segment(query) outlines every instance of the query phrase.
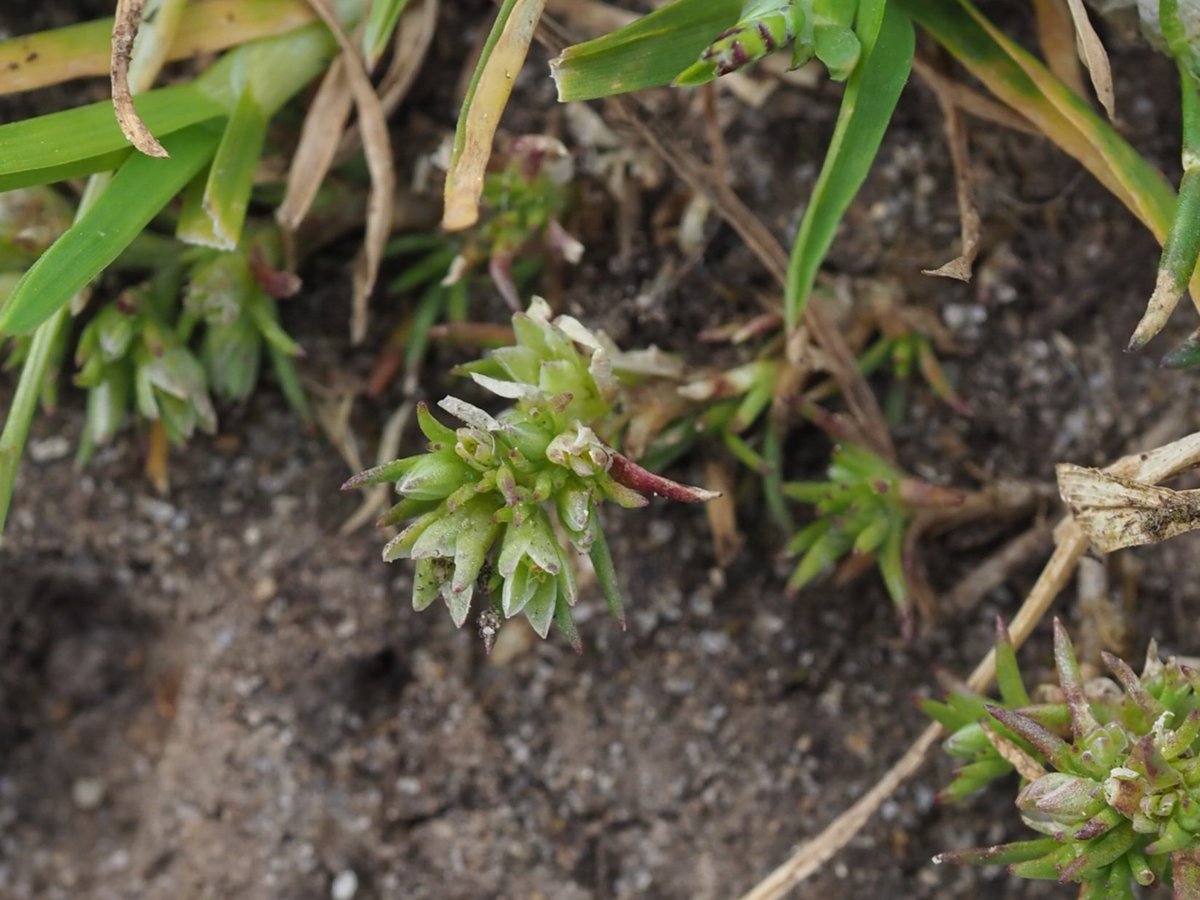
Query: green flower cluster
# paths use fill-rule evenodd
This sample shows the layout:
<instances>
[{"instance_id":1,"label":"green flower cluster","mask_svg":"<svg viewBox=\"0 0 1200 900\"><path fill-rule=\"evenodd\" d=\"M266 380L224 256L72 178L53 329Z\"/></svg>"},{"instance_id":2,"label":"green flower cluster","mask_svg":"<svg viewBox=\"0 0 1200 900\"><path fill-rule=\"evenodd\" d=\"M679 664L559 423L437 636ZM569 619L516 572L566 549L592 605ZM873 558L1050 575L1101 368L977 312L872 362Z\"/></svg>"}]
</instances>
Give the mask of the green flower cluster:
<instances>
[{"instance_id":1,"label":"green flower cluster","mask_svg":"<svg viewBox=\"0 0 1200 900\"><path fill-rule=\"evenodd\" d=\"M171 443L180 443L191 437L197 427L212 434L216 429L216 415L207 386L203 366L171 326L154 314L151 289L131 291L101 309L82 332L77 349L77 359L81 366L75 382L88 390L87 417L82 446L85 454L92 446L105 444L114 438L132 401L144 420L160 420Z\"/></svg>"},{"instance_id":2,"label":"green flower cluster","mask_svg":"<svg viewBox=\"0 0 1200 900\"><path fill-rule=\"evenodd\" d=\"M83 457L114 437L131 407L145 421L160 421L171 443L183 443L198 429L211 433L218 427L212 396L232 402L245 401L258 381L264 347L289 402L306 418L309 409L291 358L302 352L279 324L275 301L264 286L282 277L265 267L263 242L248 242L249 249L229 252L197 248L165 261L151 279L101 307L81 333L76 349L77 383L88 390L88 413L80 452Z\"/></svg>"},{"instance_id":3,"label":"green flower cluster","mask_svg":"<svg viewBox=\"0 0 1200 900\"><path fill-rule=\"evenodd\" d=\"M1004 658L1003 705L986 703L963 692L927 710L954 731L946 746L958 757L975 757L959 772L949 792L954 797L1001 774L1000 757L1023 776L1016 804L1025 823L1046 837L996 846L941 854L935 861L1004 864L1017 876L1080 883L1082 898L1134 898L1135 885L1171 885L1176 898L1200 897L1200 674L1172 659L1162 663L1152 648L1140 677L1121 660L1106 653L1104 659L1117 683L1084 684L1072 644L1060 622L1055 621L1055 658L1062 702L1039 706L1030 705L1010 651L998 647L997 662ZM966 722L974 703L982 704L984 714Z\"/></svg>"},{"instance_id":4,"label":"green flower cluster","mask_svg":"<svg viewBox=\"0 0 1200 900\"><path fill-rule=\"evenodd\" d=\"M483 387L515 404L497 416L451 396L437 404L464 424L455 430L439 422L423 404L418 407L418 423L429 443L425 453L385 464L348 480L345 489L392 482L403 499L380 520L383 525L409 524L383 548L386 562L408 557L416 561L412 604L419 611L441 596L457 626L464 624L476 593L490 593L491 609L507 619L522 613L540 636L546 637L552 621L574 646L580 645L571 610L579 596L569 551L558 534L577 552L588 554L612 613L623 621L623 604L597 509L604 500L629 508L648 503L641 490L683 500L702 500L712 495L650 474L616 452L604 438L614 424L620 386L612 367L613 348L569 316L551 320L548 304L536 297L527 312L512 317L517 344L495 350L488 358L461 368Z\"/></svg>"}]
</instances>

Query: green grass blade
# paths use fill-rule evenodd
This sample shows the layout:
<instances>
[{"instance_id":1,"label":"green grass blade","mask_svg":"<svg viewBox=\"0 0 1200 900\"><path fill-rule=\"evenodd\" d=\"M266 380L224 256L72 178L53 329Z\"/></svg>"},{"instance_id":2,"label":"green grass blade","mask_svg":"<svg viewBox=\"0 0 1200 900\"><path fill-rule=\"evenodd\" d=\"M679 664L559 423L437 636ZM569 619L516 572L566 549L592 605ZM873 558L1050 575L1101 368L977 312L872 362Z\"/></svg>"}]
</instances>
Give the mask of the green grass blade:
<instances>
[{"instance_id":1,"label":"green grass blade","mask_svg":"<svg viewBox=\"0 0 1200 900\"><path fill-rule=\"evenodd\" d=\"M204 209L203 203L210 170L205 168L195 176L183 191L178 220L176 224L176 237L180 242L199 246L216 247L220 246L211 218Z\"/></svg>"},{"instance_id":2,"label":"green grass blade","mask_svg":"<svg viewBox=\"0 0 1200 900\"><path fill-rule=\"evenodd\" d=\"M792 248L786 285L785 312L789 328L799 321L808 300L820 265L834 237L838 223L867 176L910 70L915 45L912 23L891 4L878 0L861 4L859 15L859 35L864 47L860 64L848 80L834 135ZM873 42L869 30L878 23L878 33Z\"/></svg>"},{"instance_id":3,"label":"green grass blade","mask_svg":"<svg viewBox=\"0 0 1200 900\"><path fill-rule=\"evenodd\" d=\"M310 404L294 362L293 358L272 344L268 344L267 349L277 381L286 400L305 426L310 425L313 420L313 413Z\"/></svg>"},{"instance_id":4,"label":"green grass blade","mask_svg":"<svg viewBox=\"0 0 1200 900\"><path fill-rule=\"evenodd\" d=\"M93 207L31 266L0 309L0 334L13 334L31 330L47 319L93 278L103 271L133 240L184 185L211 158L219 138L217 131L200 124L165 136L162 140L172 158L161 160L135 153L124 163Z\"/></svg>"},{"instance_id":5,"label":"green grass blade","mask_svg":"<svg viewBox=\"0 0 1200 900\"><path fill-rule=\"evenodd\" d=\"M39 376L48 369L58 335L68 315L65 303L48 323L36 334L5 421L5 426L0 436L0 540L10 505L20 462L41 390L42 380ZM28 378L26 372L32 373Z\"/></svg>"},{"instance_id":6,"label":"green grass blade","mask_svg":"<svg viewBox=\"0 0 1200 900\"><path fill-rule=\"evenodd\" d=\"M559 100L563 102L594 99L672 83L679 74L696 62L704 50L722 31L737 23L743 0L675 0L668 5L602 37L566 48L550 65L558 90Z\"/></svg>"},{"instance_id":7,"label":"green grass blade","mask_svg":"<svg viewBox=\"0 0 1200 900\"><path fill-rule=\"evenodd\" d=\"M405 369L405 385L411 380L415 382L417 371L424 360L429 341L429 333L445 304L447 289L436 284L425 291L414 312L409 327L409 332L404 351Z\"/></svg>"},{"instance_id":8,"label":"green grass blade","mask_svg":"<svg viewBox=\"0 0 1200 900\"><path fill-rule=\"evenodd\" d=\"M375 61L382 55L401 15L408 4L409 0L374 0L369 11L362 37L362 51L367 60Z\"/></svg>"},{"instance_id":9,"label":"green grass blade","mask_svg":"<svg viewBox=\"0 0 1200 900\"><path fill-rule=\"evenodd\" d=\"M176 234L182 241L229 251L237 247L244 223L254 179L266 134L268 117L249 88L243 92L228 121L209 170L203 193L196 209L190 203L180 221Z\"/></svg>"},{"instance_id":10,"label":"green grass blade","mask_svg":"<svg viewBox=\"0 0 1200 900\"><path fill-rule=\"evenodd\" d=\"M0 126L0 191L58 180L111 168L130 147L115 119L111 102L101 102ZM179 85L156 90L135 98L136 108L151 131L159 137L225 114L227 110L192 85Z\"/></svg>"},{"instance_id":11,"label":"green grass blade","mask_svg":"<svg viewBox=\"0 0 1200 900\"><path fill-rule=\"evenodd\" d=\"M1163 246L1155 288L1142 318L1137 325L1128 345L1129 350L1139 349L1160 332L1188 288L1200 258L1200 87L1186 65L1180 62L1180 69L1183 122L1182 158L1184 170L1180 183L1175 215Z\"/></svg>"},{"instance_id":12,"label":"green grass blade","mask_svg":"<svg viewBox=\"0 0 1200 900\"><path fill-rule=\"evenodd\" d=\"M0 175L0 192L55 183L71 179L81 178L116 170L134 150L130 144L123 149L62 164L34 169L8 176Z\"/></svg>"},{"instance_id":13,"label":"green grass blade","mask_svg":"<svg viewBox=\"0 0 1200 900\"><path fill-rule=\"evenodd\" d=\"M245 91L250 90L267 115L272 115L289 99L326 68L337 51L337 42L324 24L314 23L284 34L247 43L224 55L193 83L195 88L220 105L224 114L230 114ZM154 131L153 125L147 119L147 125Z\"/></svg>"}]
</instances>

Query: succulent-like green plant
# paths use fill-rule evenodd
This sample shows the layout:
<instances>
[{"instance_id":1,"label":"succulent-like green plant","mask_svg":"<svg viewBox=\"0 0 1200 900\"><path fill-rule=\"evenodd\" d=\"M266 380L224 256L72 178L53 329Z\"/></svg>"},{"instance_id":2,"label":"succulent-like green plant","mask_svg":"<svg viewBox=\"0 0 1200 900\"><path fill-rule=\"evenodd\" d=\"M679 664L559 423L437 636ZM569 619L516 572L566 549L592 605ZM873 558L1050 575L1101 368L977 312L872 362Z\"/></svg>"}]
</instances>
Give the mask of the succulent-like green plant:
<instances>
[{"instance_id":1,"label":"succulent-like green plant","mask_svg":"<svg viewBox=\"0 0 1200 900\"><path fill-rule=\"evenodd\" d=\"M995 780L1015 771L1012 762L1003 756L989 738L989 730L1019 745L1029 753L1032 749L1030 745L1001 723L989 720L988 705L994 702L944 672L938 674L947 685L945 700L922 699L919 703L921 709L950 732L942 747L947 754L962 762L950 784L939 793L940 802L956 801L980 790ZM997 680L1002 704L1006 709L1021 710L1024 715L1059 733L1069 726L1069 710L1062 704L1034 705L1023 682L1010 636L1003 620L997 617L995 649Z\"/></svg>"},{"instance_id":2,"label":"succulent-like green plant","mask_svg":"<svg viewBox=\"0 0 1200 900\"><path fill-rule=\"evenodd\" d=\"M516 138L509 149L504 164L486 176L482 197L482 217L478 224L465 233L462 246L447 278L447 283L452 283L473 267L484 262L497 288L511 307L520 311L521 305L513 271L514 260L522 250L538 242L569 263L578 263L584 247L564 229L558 220L568 203L570 186L574 176L574 164L569 152L559 139L545 135L531 134Z\"/></svg>"},{"instance_id":3,"label":"succulent-like green plant","mask_svg":"<svg viewBox=\"0 0 1200 900\"><path fill-rule=\"evenodd\" d=\"M393 482L403 499L381 518L380 525L409 524L383 548L385 562L407 557L416 561L412 605L420 611L441 596L457 626L464 624L477 592L490 594L486 617L524 615L537 633L545 638L552 621L577 649L581 643L570 611L578 596L571 555L558 534L578 553L587 553L611 612L623 623L623 602L600 519L599 504L608 500L627 508L647 505L646 492L690 502L709 499L713 494L656 476L628 460L612 447L610 431L619 420L620 384L613 370L615 347L570 317L551 318L548 305L536 297L527 312L513 315L516 344L495 350L488 358L460 368L484 389L516 403L496 416L458 398L446 397L437 405L464 423L455 430L439 422L424 404L418 405L418 424L429 442L426 452L376 467L348 480L343 489ZM484 641L489 648L495 628L485 622Z\"/></svg>"},{"instance_id":4,"label":"succulent-like green plant","mask_svg":"<svg viewBox=\"0 0 1200 900\"><path fill-rule=\"evenodd\" d=\"M926 709L953 731L946 746L961 758L969 747L977 755L958 775L945 796L957 797L1003 773L999 758L1020 772L1023 783L1016 802L1024 822L1045 837L989 847L943 853L935 861L1006 865L1017 876L1080 883L1082 898L1134 898L1134 885L1171 885L1176 899L1200 896L1200 674L1172 659L1162 662L1152 644L1141 676L1119 659L1106 652L1104 660L1115 679L1084 684L1073 646L1061 622L1054 621L1055 658L1062 702L1043 706L1030 705L1005 638L998 645L998 669L1003 658L1002 705L956 693L943 705L926 704Z\"/></svg>"},{"instance_id":5,"label":"succulent-like green plant","mask_svg":"<svg viewBox=\"0 0 1200 900\"><path fill-rule=\"evenodd\" d=\"M795 592L847 554L875 554L888 593L906 620L910 614L910 590L904 562L905 532L915 512L922 507L953 506L962 503L962 494L907 476L868 450L848 443L836 445L826 481L786 482L781 489L787 497L814 506L816 518L793 537L787 548L788 555L801 557L787 584Z\"/></svg>"},{"instance_id":6,"label":"succulent-like green plant","mask_svg":"<svg viewBox=\"0 0 1200 900\"><path fill-rule=\"evenodd\" d=\"M164 257L152 279L102 306L81 332L76 349L77 383L88 390L88 413L80 447L80 459L85 461L95 447L112 441L131 407L145 421L160 421L171 443L185 442L197 428L212 433L218 425L212 397L234 402L245 401L257 382L265 347L287 399L302 417L308 417L307 401L291 360L301 349L280 327L275 301L266 288L280 289L281 275L268 267L271 238L265 232L248 241L245 249L227 252L200 248Z\"/></svg>"}]
</instances>

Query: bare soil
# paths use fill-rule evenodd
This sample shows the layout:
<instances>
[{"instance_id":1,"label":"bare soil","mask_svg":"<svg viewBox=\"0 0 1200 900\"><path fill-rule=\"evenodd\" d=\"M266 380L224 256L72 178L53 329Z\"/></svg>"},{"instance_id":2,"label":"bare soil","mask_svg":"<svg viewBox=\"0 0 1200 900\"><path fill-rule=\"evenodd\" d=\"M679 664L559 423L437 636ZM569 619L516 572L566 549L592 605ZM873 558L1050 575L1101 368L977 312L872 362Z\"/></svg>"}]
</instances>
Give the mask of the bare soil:
<instances>
[{"instance_id":1,"label":"bare soil","mask_svg":"<svg viewBox=\"0 0 1200 900\"><path fill-rule=\"evenodd\" d=\"M330 446L298 425L270 385L245 408L223 410L221 433L173 454L169 497L156 496L142 475L143 439L130 434L78 472L54 439L79 435L83 400L69 390L63 409L37 421L0 562L0 896L7 898L323 898L356 880L358 898L730 898L744 891L869 787L926 724L910 698L935 691L932 666L964 674L988 648L995 614L1013 614L1038 571L1034 559L971 610L948 610L902 642L894 609L872 573L841 590L824 583L789 599L777 535L751 499L740 509L747 542L730 567L717 569L702 511L665 506L608 516L619 573L630 595L628 630L621 632L593 591L582 602L583 656L558 641L514 641L512 652L488 658L470 630L456 631L441 609L412 613L408 567L380 563L378 534L337 532L359 500L336 493L348 470ZM961 347L946 365L976 416L960 418L920 387L896 433L904 465L941 483L972 487L980 477L1050 481L1054 462L1104 463L1168 416L1167 439L1194 428L1194 375L1159 371L1155 356L1121 352L1153 282L1157 245L1118 203L1048 143L975 122L970 134L986 243L970 287L918 275L954 255L958 228L952 177L934 98L917 82L908 88L874 171L834 245L829 272L899 283L908 302L937 312ZM613 206L599 186L583 180L585 210L574 220L590 250L582 266L562 273L564 306L631 347L653 342L703 364L694 333L751 308L770 282L728 229L710 221L710 244L697 266L654 240L654 213L681 189L669 178L642 194L633 260L614 263ZM934 803L951 767L936 758L825 871L796 890L795 897L1071 897L1070 887L1016 882L1000 871L933 867L934 852L1021 835L1011 793L996 789L957 808ZM759 113L724 95L733 185L783 240L795 227L836 111L839 89L825 83L813 90L779 89ZM1133 659L1152 635L1167 652L1196 653L1199 594L1189 563L1200 544L1187 538L1128 555ZM373 346L353 350L343 336L349 289L340 251L313 262L285 323L310 351L306 374L317 380L365 376L398 304L379 297ZM432 150L454 121L453 84L483 23L486 3L451 8L416 90L395 121L404 164ZM1165 61L1113 39L1121 127L1171 177L1178 175L1175 84ZM1031 521L984 525L925 542L932 584L944 590ZM524 74L507 125L515 132L561 128L540 49ZM814 477L828 449L820 434L800 428L789 445L789 476ZM683 97L664 93L652 102L702 150L702 123ZM361 402L356 423L368 447L400 396ZM422 391L438 398L453 351L436 353ZM1031 673L1050 670L1044 628L1022 654ZM42 12L4 24L17 32L63 19ZM663 293L649 287L668 263L684 273ZM503 308L483 298L475 314L501 321ZM687 459L675 474L699 481L699 459ZM1071 590L1055 608L1078 625ZM1176 323L1154 353L1187 331Z\"/></svg>"}]
</instances>

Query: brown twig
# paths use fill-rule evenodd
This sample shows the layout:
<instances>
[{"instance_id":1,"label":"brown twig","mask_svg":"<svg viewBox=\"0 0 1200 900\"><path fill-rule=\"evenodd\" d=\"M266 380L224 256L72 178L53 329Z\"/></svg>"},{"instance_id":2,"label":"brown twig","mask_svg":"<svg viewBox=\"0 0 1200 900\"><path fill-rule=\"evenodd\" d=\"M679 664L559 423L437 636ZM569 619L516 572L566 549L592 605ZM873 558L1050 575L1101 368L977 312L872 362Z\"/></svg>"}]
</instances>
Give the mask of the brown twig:
<instances>
[{"instance_id":1,"label":"brown twig","mask_svg":"<svg viewBox=\"0 0 1200 900\"><path fill-rule=\"evenodd\" d=\"M934 92L943 116L943 124L955 179L956 198L960 215L960 255L937 268L923 270L923 274L951 278L967 282L971 280L973 263L978 253L981 236L981 220L974 200L973 181L970 165L967 132L952 92L946 88L947 80L929 78L929 67L923 67L919 72L926 78L926 82Z\"/></svg>"},{"instance_id":2,"label":"brown twig","mask_svg":"<svg viewBox=\"0 0 1200 900\"><path fill-rule=\"evenodd\" d=\"M137 150L151 157L166 158L170 155L149 130L135 109L129 81L129 72L135 41L141 21L144 4L143 0L118 0L115 12L112 36L111 77L112 100L116 117L123 134Z\"/></svg>"},{"instance_id":3,"label":"brown twig","mask_svg":"<svg viewBox=\"0 0 1200 900\"><path fill-rule=\"evenodd\" d=\"M325 0L305 0L336 38L345 60L344 69L358 113L359 124L362 131L364 151L371 179L371 189L368 202L366 236L354 267L351 336L353 343L361 343L366 335L368 301L376 280L384 249L391 228L396 180L391 145L384 110L367 73L365 61Z\"/></svg>"}]
</instances>

